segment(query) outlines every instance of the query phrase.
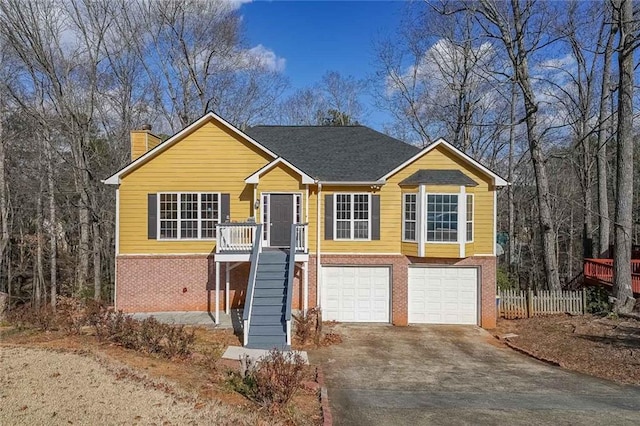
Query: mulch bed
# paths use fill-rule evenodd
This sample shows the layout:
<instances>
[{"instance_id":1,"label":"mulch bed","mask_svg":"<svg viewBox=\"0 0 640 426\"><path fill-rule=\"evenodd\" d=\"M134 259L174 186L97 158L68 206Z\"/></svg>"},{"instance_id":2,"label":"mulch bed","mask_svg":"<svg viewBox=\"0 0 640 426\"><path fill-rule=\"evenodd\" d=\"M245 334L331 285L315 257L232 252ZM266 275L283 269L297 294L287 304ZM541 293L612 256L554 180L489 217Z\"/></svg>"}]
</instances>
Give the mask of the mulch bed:
<instances>
[{"instance_id":1,"label":"mulch bed","mask_svg":"<svg viewBox=\"0 0 640 426\"><path fill-rule=\"evenodd\" d=\"M555 315L516 320L499 320L494 334L499 337L512 333L518 336L506 339L510 345L540 359L558 364L564 368L626 384L640 385L640 321L629 318L612 318L587 315L576 316L566 315Z\"/></svg>"}]
</instances>

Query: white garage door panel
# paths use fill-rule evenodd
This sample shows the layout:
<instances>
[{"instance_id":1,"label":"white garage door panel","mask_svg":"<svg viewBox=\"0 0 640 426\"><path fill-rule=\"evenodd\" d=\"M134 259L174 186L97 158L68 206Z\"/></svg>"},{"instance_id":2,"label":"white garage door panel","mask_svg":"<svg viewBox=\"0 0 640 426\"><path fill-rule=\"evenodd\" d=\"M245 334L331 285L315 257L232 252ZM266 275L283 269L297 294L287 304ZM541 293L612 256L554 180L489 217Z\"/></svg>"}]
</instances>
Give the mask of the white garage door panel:
<instances>
[{"instance_id":1,"label":"white garage door panel","mask_svg":"<svg viewBox=\"0 0 640 426\"><path fill-rule=\"evenodd\" d=\"M322 297L323 319L347 322L389 322L389 268L385 267L323 267Z\"/></svg>"},{"instance_id":2,"label":"white garage door panel","mask_svg":"<svg viewBox=\"0 0 640 426\"><path fill-rule=\"evenodd\" d=\"M409 323L457 324L477 324L477 313L478 306L477 293L478 289L477 268L443 268L417 267L408 271Z\"/></svg>"}]
</instances>

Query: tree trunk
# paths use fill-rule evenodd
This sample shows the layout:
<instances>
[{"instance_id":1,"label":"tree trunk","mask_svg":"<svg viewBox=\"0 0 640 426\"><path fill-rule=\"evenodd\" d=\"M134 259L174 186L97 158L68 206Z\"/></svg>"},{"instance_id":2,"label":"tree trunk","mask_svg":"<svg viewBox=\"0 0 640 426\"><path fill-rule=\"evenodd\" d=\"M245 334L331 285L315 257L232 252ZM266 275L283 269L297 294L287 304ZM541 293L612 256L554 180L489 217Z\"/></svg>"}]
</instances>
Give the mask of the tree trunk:
<instances>
[{"instance_id":1,"label":"tree trunk","mask_svg":"<svg viewBox=\"0 0 640 426\"><path fill-rule=\"evenodd\" d=\"M612 49L615 32L613 29L609 33L604 53L598 123L597 154L596 153L597 169L598 221L599 230L598 247L598 257L608 257L612 254L608 253L610 242L610 222L608 196L607 144L608 131L612 119L607 117L607 110L610 94L610 82Z\"/></svg>"},{"instance_id":2,"label":"tree trunk","mask_svg":"<svg viewBox=\"0 0 640 426\"><path fill-rule=\"evenodd\" d=\"M3 130L4 113L0 114L0 220L1 224L0 237L0 264L2 264L4 268L8 269L9 258L7 253L7 249L10 239L9 228L8 187L5 166L5 141L6 139ZM11 283L7 282L6 288L10 294L11 292ZM7 280L8 282L9 275L7 271ZM2 276L2 272L0 269L0 277Z\"/></svg>"},{"instance_id":3,"label":"tree trunk","mask_svg":"<svg viewBox=\"0 0 640 426\"><path fill-rule=\"evenodd\" d=\"M509 231L508 254L508 266L510 275L513 275L514 271L513 269L515 248L516 244L515 239L515 210L513 184L514 168L515 127L516 119L516 109L517 95L515 82L512 82L511 89L510 121L508 159L508 178L509 184L507 187L508 209L508 225Z\"/></svg>"},{"instance_id":4,"label":"tree trunk","mask_svg":"<svg viewBox=\"0 0 640 426\"><path fill-rule=\"evenodd\" d=\"M38 193L36 203L36 252L34 277L35 295L35 306L38 308L44 304L46 298L44 289L45 283L44 277L43 256L43 231L42 227L43 219L42 198L43 188L41 184Z\"/></svg>"},{"instance_id":5,"label":"tree trunk","mask_svg":"<svg viewBox=\"0 0 640 426\"><path fill-rule=\"evenodd\" d=\"M51 306L54 312L56 311L57 289L57 226L56 209L54 187L53 160L51 142L48 138L45 141L45 150L47 165L47 179L49 219L49 230L48 228L50 247L50 286Z\"/></svg>"},{"instance_id":6,"label":"tree trunk","mask_svg":"<svg viewBox=\"0 0 640 426\"><path fill-rule=\"evenodd\" d=\"M92 225L93 241L93 258L94 280L94 299L98 301L102 299L101 272L101 240L98 223L97 221L93 221Z\"/></svg>"},{"instance_id":7,"label":"tree trunk","mask_svg":"<svg viewBox=\"0 0 640 426\"><path fill-rule=\"evenodd\" d=\"M620 36L618 50L619 76L618 105L617 150L617 183L615 219L614 228L615 247L614 254L614 275L613 292L615 300L613 308L616 313L629 313L633 308L634 302L632 290L631 273L632 217L633 191L633 117L634 69L633 54L634 36L633 5L631 0L615 0L615 7L619 7L619 24Z\"/></svg>"}]
</instances>

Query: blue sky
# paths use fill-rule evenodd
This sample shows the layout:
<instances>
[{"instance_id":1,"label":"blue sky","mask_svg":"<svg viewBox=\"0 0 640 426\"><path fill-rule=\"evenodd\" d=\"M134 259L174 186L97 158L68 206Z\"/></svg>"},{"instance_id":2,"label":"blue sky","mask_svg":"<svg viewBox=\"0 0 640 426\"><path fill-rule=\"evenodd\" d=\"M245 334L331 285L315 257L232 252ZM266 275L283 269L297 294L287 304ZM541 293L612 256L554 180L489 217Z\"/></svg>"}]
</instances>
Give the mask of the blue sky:
<instances>
[{"instance_id":1,"label":"blue sky","mask_svg":"<svg viewBox=\"0 0 640 426\"><path fill-rule=\"evenodd\" d=\"M250 46L261 45L282 59L283 72L289 79L293 90L313 85L328 71L337 71L344 76L352 75L357 78L369 78L374 70L373 41L381 35L389 35L397 30L405 3L398 1L394 2L382 1L255 1L241 5L240 12L243 16L245 32ZM364 120L365 124L380 130L387 118L383 112L375 111L368 96L364 96L363 100L369 113Z\"/></svg>"}]
</instances>

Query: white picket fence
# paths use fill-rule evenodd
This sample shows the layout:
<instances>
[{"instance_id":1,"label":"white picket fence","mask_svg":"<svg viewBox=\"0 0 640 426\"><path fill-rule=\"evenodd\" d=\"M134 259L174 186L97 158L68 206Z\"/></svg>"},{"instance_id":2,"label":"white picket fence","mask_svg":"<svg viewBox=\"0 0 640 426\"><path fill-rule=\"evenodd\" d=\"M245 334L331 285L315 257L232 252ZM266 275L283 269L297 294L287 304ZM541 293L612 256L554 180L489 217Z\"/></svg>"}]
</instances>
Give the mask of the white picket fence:
<instances>
[{"instance_id":1,"label":"white picket fence","mask_svg":"<svg viewBox=\"0 0 640 426\"><path fill-rule=\"evenodd\" d=\"M526 318L537 316L566 313L575 314L584 314L586 310L586 295L585 290L579 291L537 291L535 294L532 290L527 291L517 290L499 290L499 316L508 319Z\"/></svg>"}]
</instances>

